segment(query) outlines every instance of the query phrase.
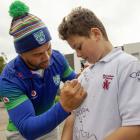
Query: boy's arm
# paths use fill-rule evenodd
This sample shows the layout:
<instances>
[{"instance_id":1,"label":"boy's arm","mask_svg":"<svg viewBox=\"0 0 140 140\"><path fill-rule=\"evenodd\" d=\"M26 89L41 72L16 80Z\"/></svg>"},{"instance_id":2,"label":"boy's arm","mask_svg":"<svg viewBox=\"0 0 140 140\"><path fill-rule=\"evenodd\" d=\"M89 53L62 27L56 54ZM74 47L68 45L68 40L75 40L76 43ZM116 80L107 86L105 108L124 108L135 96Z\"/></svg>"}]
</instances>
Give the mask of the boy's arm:
<instances>
[{"instance_id":1,"label":"boy's arm","mask_svg":"<svg viewBox=\"0 0 140 140\"><path fill-rule=\"evenodd\" d=\"M140 126L124 126L126 127L122 127L117 130L105 138L104 140L139 140L140 138Z\"/></svg>"},{"instance_id":2,"label":"boy's arm","mask_svg":"<svg viewBox=\"0 0 140 140\"><path fill-rule=\"evenodd\" d=\"M74 114L72 114L66 119L62 133L61 140L72 140L73 138L73 132L74 118Z\"/></svg>"}]
</instances>

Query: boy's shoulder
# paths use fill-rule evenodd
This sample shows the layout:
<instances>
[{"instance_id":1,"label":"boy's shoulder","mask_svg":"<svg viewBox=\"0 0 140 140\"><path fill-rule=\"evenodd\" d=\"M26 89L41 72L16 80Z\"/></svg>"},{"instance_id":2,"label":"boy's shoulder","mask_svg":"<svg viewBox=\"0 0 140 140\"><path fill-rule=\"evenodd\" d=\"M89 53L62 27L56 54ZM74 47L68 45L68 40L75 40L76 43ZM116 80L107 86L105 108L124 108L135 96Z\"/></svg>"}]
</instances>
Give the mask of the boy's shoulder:
<instances>
[{"instance_id":1,"label":"boy's shoulder","mask_svg":"<svg viewBox=\"0 0 140 140\"><path fill-rule=\"evenodd\" d=\"M110 58L108 58L109 61L115 64L122 65L127 65L132 62L138 61L138 59L130 54L129 54L125 52L119 48L114 48L114 52L110 55Z\"/></svg>"}]
</instances>

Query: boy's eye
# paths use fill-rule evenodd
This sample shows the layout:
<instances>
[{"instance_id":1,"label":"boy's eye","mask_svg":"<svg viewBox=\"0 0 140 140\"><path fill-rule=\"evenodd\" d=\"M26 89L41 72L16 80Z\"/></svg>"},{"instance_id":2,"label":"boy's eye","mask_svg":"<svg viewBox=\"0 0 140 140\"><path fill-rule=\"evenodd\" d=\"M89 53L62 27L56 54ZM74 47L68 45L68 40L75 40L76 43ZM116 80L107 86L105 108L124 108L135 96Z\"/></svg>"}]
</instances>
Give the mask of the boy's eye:
<instances>
[{"instance_id":1,"label":"boy's eye","mask_svg":"<svg viewBox=\"0 0 140 140\"><path fill-rule=\"evenodd\" d=\"M80 44L77 48L77 50L81 50L81 46Z\"/></svg>"}]
</instances>

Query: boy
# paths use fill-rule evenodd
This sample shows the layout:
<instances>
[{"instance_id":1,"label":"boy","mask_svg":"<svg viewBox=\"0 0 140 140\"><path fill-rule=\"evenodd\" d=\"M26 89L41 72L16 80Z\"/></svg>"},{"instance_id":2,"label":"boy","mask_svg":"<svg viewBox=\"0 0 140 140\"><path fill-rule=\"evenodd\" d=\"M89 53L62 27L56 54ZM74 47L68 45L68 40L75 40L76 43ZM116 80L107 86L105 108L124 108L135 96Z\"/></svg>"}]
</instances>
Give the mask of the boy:
<instances>
[{"instance_id":1,"label":"boy","mask_svg":"<svg viewBox=\"0 0 140 140\"><path fill-rule=\"evenodd\" d=\"M66 40L73 50L74 49L76 52L78 57L81 57L87 61L92 64L92 65L85 69L81 75L80 74L79 80L82 85L87 92L87 97L83 104L79 108L75 110L73 114L66 123L63 131L62 140L115 140L136 140L140 139L140 99L139 101L140 95L139 93L140 89L140 79L138 78L140 74L140 62L134 57L124 52L119 48L114 48L109 40L105 29L102 23L91 10L79 7L72 11L69 15L64 18L58 29L61 39Z\"/></svg>"}]
</instances>

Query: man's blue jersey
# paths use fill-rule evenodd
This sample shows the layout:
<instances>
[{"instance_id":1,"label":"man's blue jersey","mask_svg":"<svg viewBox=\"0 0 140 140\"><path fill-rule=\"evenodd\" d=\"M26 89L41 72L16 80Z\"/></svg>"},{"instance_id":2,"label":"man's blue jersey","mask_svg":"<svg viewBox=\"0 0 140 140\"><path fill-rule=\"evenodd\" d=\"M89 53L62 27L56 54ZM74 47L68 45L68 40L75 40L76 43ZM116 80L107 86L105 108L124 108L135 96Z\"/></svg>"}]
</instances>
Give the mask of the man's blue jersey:
<instances>
[{"instance_id":1,"label":"man's blue jersey","mask_svg":"<svg viewBox=\"0 0 140 140\"><path fill-rule=\"evenodd\" d=\"M49 66L44 71L44 75L43 77L31 71L24 62L20 56L18 56L13 60L7 64L1 75L0 80L0 95L5 103L5 105L8 111L10 119L9 130L14 130L17 128L23 136L29 139L33 139L38 137L50 131L54 128L67 117L70 113L65 112L59 103L53 106L55 97L59 90L60 83L61 81L65 82L66 80L70 80L75 79L76 75L69 65L63 55L57 51L53 50L52 53ZM34 133L33 138L29 133Z\"/></svg>"}]
</instances>

